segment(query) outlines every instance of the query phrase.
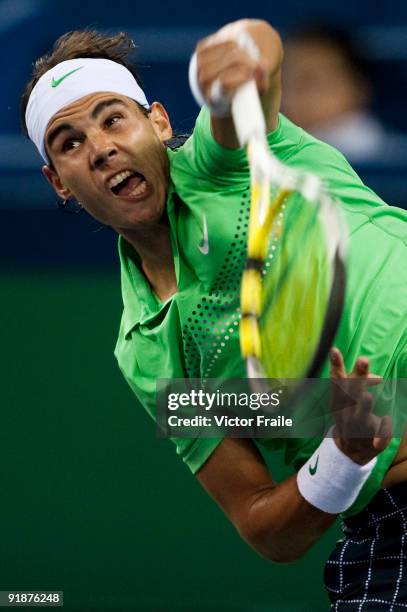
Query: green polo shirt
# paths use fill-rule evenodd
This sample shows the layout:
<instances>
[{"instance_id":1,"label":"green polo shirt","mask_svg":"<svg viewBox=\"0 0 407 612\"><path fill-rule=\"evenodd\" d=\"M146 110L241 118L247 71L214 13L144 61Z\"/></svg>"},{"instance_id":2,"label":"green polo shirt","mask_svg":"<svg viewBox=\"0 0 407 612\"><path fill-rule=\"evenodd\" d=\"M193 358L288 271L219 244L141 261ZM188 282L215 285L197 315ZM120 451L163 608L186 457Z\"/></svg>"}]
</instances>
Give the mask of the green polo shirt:
<instances>
[{"instance_id":1,"label":"green polo shirt","mask_svg":"<svg viewBox=\"0 0 407 612\"><path fill-rule=\"evenodd\" d=\"M181 148L168 152L171 172L167 209L178 289L177 293L163 303L157 299L140 269L138 256L126 240L119 239L122 290L124 309L115 354L123 374L139 400L151 417L156 418L156 378L244 378L245 370L239 347L239 291L241 274L245 261L249 208L249 170L244 150L229 150L216 143L211 133L209 112L204 108L199 115L193 134ZM331 196L341 202L350 232L347 285L344 311L335 342L344 355L346 366L350 370L358 356L363 355L370 359L372 371L386 377L407 377L407 345L406 320L407 288L407 216L405 211L387 205L362 183L342 155L331 147L315 139L280 114L278 128L268 136L269 147L284 164L319 174ZM174 439L177 452L194 473L204 464L222 439ZM349 514L359 511L376 492L397 451L400 439L394 439L386 450L380 454L376 467ZM267 448L284 448L287 462L298 470L319 444L321 439L257 440ZM321 375L328 378L328 363Z\"/></svg>"}]
</instances>

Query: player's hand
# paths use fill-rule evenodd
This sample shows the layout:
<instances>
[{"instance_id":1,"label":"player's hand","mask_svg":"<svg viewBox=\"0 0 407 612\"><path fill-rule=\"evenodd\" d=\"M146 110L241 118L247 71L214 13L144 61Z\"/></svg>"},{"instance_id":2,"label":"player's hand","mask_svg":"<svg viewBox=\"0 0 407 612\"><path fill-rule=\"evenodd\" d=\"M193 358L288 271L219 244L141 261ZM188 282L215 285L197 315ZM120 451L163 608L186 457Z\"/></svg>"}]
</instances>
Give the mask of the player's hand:
<instances>
[{"instance_id":1,"label":"player's hand","mask_svg":"<svg viewBox=\"0 0 407 612\"><path fill-rule=\"evenodd\" d=\"M370 373L368 359L362 357L358 358L351 374L346 373L344 362L341 352L337 348L333 348L330 353L331 367L330 373L331 383L331 409L335 420L334 439L339 449L346 455L355 462L364 465L386 448L392 437L392 422L389 416L380 417L373 414L373 399L371 394L367 392L367 386L381 383L381 378Z\"/></svg>"},{"instance_id":2,"label":"player's hand","mask_svg":"<svg viewBox=\"0 0 407 612\"><path fill-rule=\"evenodd\" d=\"M220 94L223 98L231 100L235 91L243 84L254 79L260 94L266 92L270 83L271 61L259 53L257 58L247 50L240 45L238 41L239 31L237 27L233 31L233 24L206 38L199 42L196 49L197 59L197 74L199 86L205 98L211 101L213 97Z\"/></svg>"}]
</instances>

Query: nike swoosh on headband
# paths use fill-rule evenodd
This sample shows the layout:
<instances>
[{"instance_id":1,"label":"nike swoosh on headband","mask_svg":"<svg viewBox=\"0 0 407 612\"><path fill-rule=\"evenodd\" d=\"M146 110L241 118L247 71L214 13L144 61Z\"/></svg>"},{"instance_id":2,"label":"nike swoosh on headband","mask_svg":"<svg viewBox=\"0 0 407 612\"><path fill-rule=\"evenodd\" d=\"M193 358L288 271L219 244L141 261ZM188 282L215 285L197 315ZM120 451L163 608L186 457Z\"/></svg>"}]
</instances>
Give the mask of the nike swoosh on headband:
<instances>
[{"instance_id":1,"label":"nike swoosh on headband","mask_svg":"<svg viewBox=\"0 0 407 612\"><path fill-rule=\"evenodd\" d=\"M316 471L317 473L319 459L319 455L318 455L315 462L314 466L309 465L309 472L311 476L315 475Z\"/></svg>"},{"instance_id":2,"label":"nike swoosh on headband","mask_svg":"<svg viewBox=\"0 0 407 612\"><path fill-rule=\"evenodd\" d=\"M53 77L51 83L51 87L55 88L58 87L61 83L63 81L69 76L81 69L84 67L82 66L79 67L74 69L70 71L61 77L57 79L54 78L56 77Z\"/></svg>"}]
</instances>

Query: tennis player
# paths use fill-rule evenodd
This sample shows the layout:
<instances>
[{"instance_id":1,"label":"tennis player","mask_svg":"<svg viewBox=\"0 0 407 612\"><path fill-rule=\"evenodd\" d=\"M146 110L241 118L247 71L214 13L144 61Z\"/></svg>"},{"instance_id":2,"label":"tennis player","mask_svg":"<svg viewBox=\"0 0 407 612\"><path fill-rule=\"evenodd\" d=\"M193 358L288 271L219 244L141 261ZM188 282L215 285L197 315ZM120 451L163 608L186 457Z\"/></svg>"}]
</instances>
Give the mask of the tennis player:
<instances>
[{"instance_id":1,"label":"tennis player","mask_svg":"<svg viewBox=\"0 0 407 612\"><path fill-rule=\"evenodd\" d=\"M245 370L239 348L239 284L245 257L249 207L249 171L244 151L239 148L228 105L212 105L214 83L226 98L249 79L255 79L262 100L271 151L286 165L318 173L333 198L341 202L350 231L346 304L331 356L320 376L357 379L360 389L356 408L339 419L334 438L279 441L296 473L282 483L275 483L253 441L242 439L174 439L178 453L233 523L242 537L261 555L276 562L290 562L302 557L342 512L345 517L345 539L338 544L326 566L326 585L335 610L404 610L407 605L407 584L404 575L407 499L407 444L391 437L388 420L374 417L364 391L371 370L384 377L407 376L406 321L407 287L406 258L407 228L404 211L388 206L361 182L341 154L305 133L280 114L282 46L277 32L265 21L243 20L230 24L198 44L192 82L207 103L198 116L192 136L174 152L165 145L172 137L170 120L162 103L149 103L137 75L127 58L133 46L123 34L108 38L92 30L69 33L57 41L52 52L38 60L22 98L22 114L27 133L44 159L43 173L63 202L74 197L94 218L118 231L124 310L115 353L124 376L147 411L154 419L156 378L245 377ZM349 421L369 425L372 437L352 441L341 433ZM234 40L243 32L250 36L260 53L256 60ZM272 450L276 441L259 441Z\"/></svg>"}]
</instances>

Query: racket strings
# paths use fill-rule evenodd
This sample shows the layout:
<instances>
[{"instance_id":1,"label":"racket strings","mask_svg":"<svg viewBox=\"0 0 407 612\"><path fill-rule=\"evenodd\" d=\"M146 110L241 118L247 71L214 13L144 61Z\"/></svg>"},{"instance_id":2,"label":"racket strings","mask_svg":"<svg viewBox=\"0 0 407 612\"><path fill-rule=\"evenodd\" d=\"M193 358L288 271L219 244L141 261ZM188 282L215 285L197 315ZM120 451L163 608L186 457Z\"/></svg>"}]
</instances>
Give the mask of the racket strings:
<instances>
[{"instance_id":1,"label":"racket strings","mask_svg":"<svg viewBox=\"0 0 407 612\"><path fill-rule=\"evenodd\" d=\"M332 282L333 271L330 259L327 255L327 238L324 227L320 221L320 205L318 201L309 202L302 194L295 192L286 204L283 234L278 242L271 272L265 276L263 284L263 303L262 312L259 318L259 333L262 344L262 363L268 376L286 376L295 378L306 375L307 366L312 360L322 332L327 310Z\"/></svg>"},{"instance_id":2,"label":"racket strings","mask_svg":"<svg viewBox=\"0 0 407 612\"><path fill-rule=\"evenodd\" d=\"M263 306L262 285L262 276L264 272L264 266L268 252L267 249L270 239L277 241L282 232L283 225L282 220L285 203L290 193L287 189L281 189L277 187L272 187L269 180L264 178L260 181L255 178L253 172L251 188L251 207L249 225L249 233L246 265L242 275L241 292L241 313L240 336L242 356L247 359L254 357L260 361L262 354L262 348L259 321Z\"/></svg>"},{"instance_id":3,"label":"racket strings","mask_svg":"<svg viewBox=\"0 0 407 612\"><path fill-rule=\"evenodd\" d=\"M240 143L246 147L251 179L251 206L248 235L247 259L241 282L241 314L240 331L241 353L246 362L248 377L253 378L252 385L257 385L256 377L263 378L262 384L266 384L266 378L302 380L309 372L318 372L325 362L329 347L333 341L340 320L345 290L345 262L347 229L341 221L341 212L328 195L321 180L316 174L284 164L273 154L266 137L264 119L255 81L243 85L232 101L232 114Z\"/></svg>"}]
</instances>

